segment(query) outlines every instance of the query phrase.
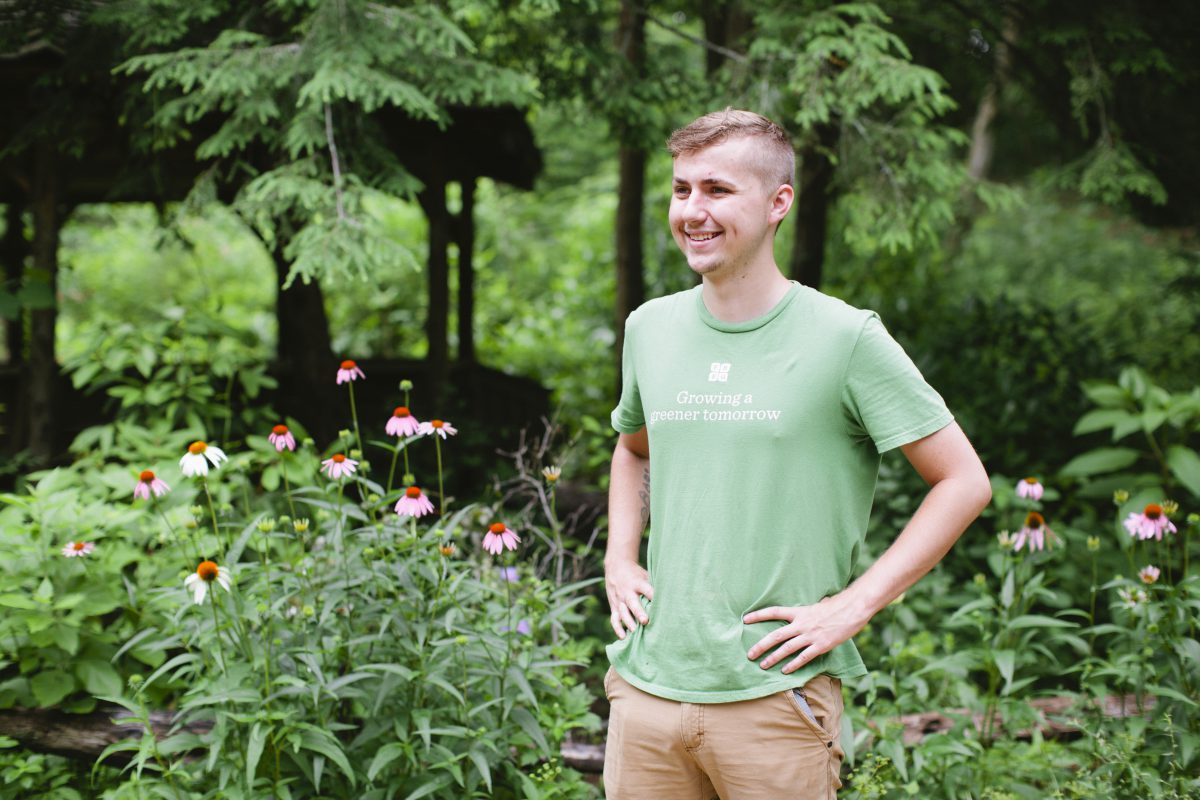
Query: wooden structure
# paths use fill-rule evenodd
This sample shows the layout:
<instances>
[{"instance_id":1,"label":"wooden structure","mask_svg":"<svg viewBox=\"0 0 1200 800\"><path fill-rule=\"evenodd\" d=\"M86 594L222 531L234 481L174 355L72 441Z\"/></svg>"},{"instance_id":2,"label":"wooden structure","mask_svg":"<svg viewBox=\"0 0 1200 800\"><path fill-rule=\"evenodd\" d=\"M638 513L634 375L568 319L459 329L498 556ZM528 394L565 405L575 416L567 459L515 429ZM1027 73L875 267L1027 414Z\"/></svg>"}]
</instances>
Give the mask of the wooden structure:
<instances>
[{"instance_id":1,"label":"wooden structure","mask_svg":"<svg viewBox=\"0 0 1200 800\"><path fill-rule=\"evenodd\" d=\"M145 109L123 107L127 85L111 74L112 54L67 29L66 33L25 43L0 42L0 154L0 200L6 210L6 232L0 242L6 287L35 286L45 303L26 303L17 319L6 320L3 328L11 360L0 366L0 452L11 455L23 450L43 464L62 452L78 430L101 419L94 402L85 402L59 373L54 350L59 231L74 207L84 203L149 202L160 205L183 198L208 164L196 161L194 140L185 147L151 151L143 146ZM459 398L461 407L483 406L460 396L478 386L507 387L520 393L507 407L519 416L511 424L531 423L548 410L548 392L532 383L511 380L476 363L473 324L473 202L477 179L487 177L529 190L542 162L522 111L511 107L451 109L447 128L416 121L392 109L377 114L401 162L425 185L418 198L429 220L428 354L421 369L438 399ZM278 346L273 371L280 384L274 399L277 410L300 419L321 442L336 434L342 399L331 382L313 378L332 373L340 357L332 352L321 287L297 282L277 296ZM450 245L458 248L458 349L456 365L449 351ZM461 185L461 211L452 215L446 206L446 187L453 181ZM273 254L280 287L291 268L277 242ZM32 216L33 242L27 241L23 230L25 214ZM236 187L221 187L228 201Z\"/></svg>"}]
</instances>

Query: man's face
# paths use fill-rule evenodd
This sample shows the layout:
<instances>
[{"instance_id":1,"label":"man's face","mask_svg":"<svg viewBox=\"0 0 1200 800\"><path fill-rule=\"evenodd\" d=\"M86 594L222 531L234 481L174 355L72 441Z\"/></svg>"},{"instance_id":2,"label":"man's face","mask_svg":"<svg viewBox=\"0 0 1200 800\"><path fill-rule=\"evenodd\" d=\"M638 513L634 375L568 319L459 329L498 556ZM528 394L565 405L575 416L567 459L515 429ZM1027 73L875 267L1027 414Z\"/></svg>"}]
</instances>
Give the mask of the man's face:
<instances>
[{"instance_id":1,"label":"man's face","mask_svg":"<svg viewBox=\"0 0 1200 800\"><path fill-rule=\"evenodd\" d=\"M779 186L766 185L759 172L756 148L761 145L752 138L743 137L727 140L699 151L680 155L674 162L674 185L668 220L675 240L693 270L703 276L737 275L764 257L773 262L773 226L781 220L790 206L791 190L788 186L781 200Z\"/></svg>"}]
</instances>

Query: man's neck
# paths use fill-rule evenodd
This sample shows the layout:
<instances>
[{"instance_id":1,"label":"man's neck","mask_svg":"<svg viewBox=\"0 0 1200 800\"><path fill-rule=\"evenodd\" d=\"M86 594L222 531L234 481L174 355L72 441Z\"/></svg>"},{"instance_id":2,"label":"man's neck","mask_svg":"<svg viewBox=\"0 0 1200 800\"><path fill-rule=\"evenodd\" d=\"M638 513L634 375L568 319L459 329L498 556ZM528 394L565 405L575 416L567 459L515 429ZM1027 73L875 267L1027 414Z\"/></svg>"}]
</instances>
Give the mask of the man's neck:
<instances>
[{"instance_id":1,"label":"man's neck","mask_svg":"<svg viewBox=\"0 0 1200 800\"><path fill-rule=\"evenodd\" d=\"M767 313L785 296L791 285L772 260L769 266L719 278L705 276L703 280L702 297L707 310L717 319L727 323L737 323L754 319Z\"/></svg>"}]
</instances>

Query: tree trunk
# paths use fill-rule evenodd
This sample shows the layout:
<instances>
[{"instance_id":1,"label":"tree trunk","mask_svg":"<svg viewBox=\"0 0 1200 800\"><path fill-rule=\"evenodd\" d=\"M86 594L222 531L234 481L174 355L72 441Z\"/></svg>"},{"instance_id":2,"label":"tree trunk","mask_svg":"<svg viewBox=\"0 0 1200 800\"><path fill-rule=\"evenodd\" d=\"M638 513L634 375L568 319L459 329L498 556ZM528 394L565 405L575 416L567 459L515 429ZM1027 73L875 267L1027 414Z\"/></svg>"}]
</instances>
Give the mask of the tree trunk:
<instances>
[{"instance_id":1,"label":"tree trunk","mask_svg":"<svg viewBox=\"0 0 1200 800\"><path fill-rule=\"evenodd\" d=\"M462 204L455 224L455 239L458 251L458 345L457 360L461 363L474 363L476 359L473 331L474 307L474 273L473 264L474 230L473 208L474 202L475 179L461 181Z\"/></svg>"},{"instance_id":2,"label":"tree trunk","mask_svg":"<svg viewBox=\"0 0 1200 800\"><path fill-rule=\"evenodd\" d=\"M994 141L990 128L998 110L998 97L1008 80L1011 64L1010 43L1017 41L1017 22L1012 10L1008 9L1005 14L1002 29L1002 38L995 44L993 75L983 92L972 127L971 143L968 158L968 175L977 181L985 179L990 169L994 147Z\"/></svg>"},{"instance_id":3,"label":"tree trunk","mask_svg":"<svg viewBox=\"0 0 1200 800\"><path fill-rule=\"evenodd\" d=\"M797 192L795 203L794 242L791 255L789 272L792 279L813 288L819 288L823 277L823 266L827 234L828 211L832 200L830 189L834 173L834 167L828 155L837 145L840 134L839 128L832 125L822 125L816 129L817 141L805 147L798 153L799 169Z\"/></svg>"},{"instance_id":4,"label":"tree trunk","mask_svg":"<svg viewBox=\"0 0 1200 800\"><path fill-rule=\"evenodd\" d=\"M436 146L432 155L431 174L419 198L428 220L429 242L428 265L428 305L426 323L427 350L426 359L430 369L432 395L438 403L447 382L449 367L448 325L449 321L449 281L448 246L451 240L452 220L446 206L445 185L440 148Z\"/></svg>"},{"instance_id":5,"label":"tree trunk","mask_svg":"<svg viewBox=\"0 0 1200 800\"><path fill-rule=\"evenodd\" d=\"M751 19L738 0L705 0L701 5L700 15L704 25L704 38L716 46L728 49L737 49L731 46L737 44L750 29ZM724 62L725 56L713 47L706 50L706 75L710 77L717 71Z\"/></svg>"},{"instance_id":6,"label":"tree trunk","mask_svg":"<svg viewBox=\"0 0 1200 800\"><path fill-rule=\"evenodd\" d=\"M36 145L32 200L33 224L33 277L48 284L51 301L48 307L33 309L30 313L30 331L27 392L26 423L28 449L36 462L46 463L54 454L57 393L56 386L59 375L55 352L55 332L57 317L57 256L60 221L58 210L56 153L50 143L43 142Z\"/></svg>"},{"instance_id":7,"label":"tree trunk","mask_svg":"<svg viewBox=\"0 0 1200 800\"><path fill-rule=\"evenodd\" d=\"M278 281L276 308L278 332L276 373L279 384L276 406L279 413L292 416L302 421L312 437L322 443L333 440L340 426L335 422L345 416L337 401L334 378L338 362L332 352L327 318L321 287L315 279L307 283L297 280L287 290L283 288L291 266L283 255L284 243L278 240L272 250Z\"/></svg>"},{"instance_id":8,"label":"tree trunk","mask_svg":"<svg viewBox=\"0 0 1200 800\"><path fill-rule=\"evenodd\" d=\"M16 203L9 203L5 210L5 232L0 244L0 258L3 262L5 281L8 291L16 294L22 282L26 257L30 249L24 238L22 219L23 206ZM25 355L25 336L24 315L19 308L15 319L6 319L4 323L5 341L9 364L16 365L23 363Z\"/></svg>"},{"instance_id":9,"label":"tree trunk","mask_svg":"<svg viewBox=\"0 0 1200 800\"><path fill-rule=\"evenodd\" d=\"M644 205L646 154L632 133L625 132L619 152L619 175L618 202L615 224L616 288L615 331L616 335L615 352L618 376L617 380L618 392L620 384L620 362L623 345L625 319L645 301L642 221ZM622 0L617 36L617 47L628 63L630 74L640 76L644 68L645 56L645 18L632 0Z\"/></svg>"}]
</instances>

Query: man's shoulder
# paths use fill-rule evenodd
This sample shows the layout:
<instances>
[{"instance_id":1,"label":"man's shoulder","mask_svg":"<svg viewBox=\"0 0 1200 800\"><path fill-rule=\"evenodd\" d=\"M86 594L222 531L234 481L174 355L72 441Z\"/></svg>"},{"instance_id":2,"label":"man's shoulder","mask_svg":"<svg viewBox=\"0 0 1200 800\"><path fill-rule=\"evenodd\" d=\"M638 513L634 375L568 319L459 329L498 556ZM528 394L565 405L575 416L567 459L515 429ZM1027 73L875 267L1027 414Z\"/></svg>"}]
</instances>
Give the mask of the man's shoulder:
<instances>
[{"instance_id":1,"label":"man's shoulder","mask_svg":"<svg viewBox=\"0 0 1200 800\"><path fill-rule=\"evenodd\" d=\"M697 286L689 289L650 299L642 304L629 315L627 325L642 325L665 321L677 314L683 309L694 308L696 301L695 297L701 288Z\"/></svg>"},{"instance_id":2,"label":"man's shoulder","mask_svg":"<svg viewBox=\"0 0 1200 800\"><path fill-rule=\"evenodd\" d=\"M841 299L811 287L801 285L801 291L806 299L808 304L810 314L824 322L847 325L852 327L861 326L870 318L877 316L874 311L857 307Z\"/></svg>"}]
</instances>

